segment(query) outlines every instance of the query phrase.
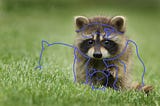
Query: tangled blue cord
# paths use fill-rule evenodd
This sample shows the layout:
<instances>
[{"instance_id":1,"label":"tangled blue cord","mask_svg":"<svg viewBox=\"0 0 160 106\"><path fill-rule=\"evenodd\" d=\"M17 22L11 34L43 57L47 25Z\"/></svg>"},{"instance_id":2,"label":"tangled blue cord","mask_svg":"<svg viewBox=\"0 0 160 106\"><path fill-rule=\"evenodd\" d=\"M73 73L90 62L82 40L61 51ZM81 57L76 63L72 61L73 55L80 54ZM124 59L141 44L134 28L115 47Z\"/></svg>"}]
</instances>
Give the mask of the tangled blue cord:
<instances>
[{"instance_id":1,"label":"tangled blue cord","mask_svg":"<svg viewBox=\"0 0 160 106\"><path fill-rule=\"evenodd\" d=\"M87 84L91 85L92 89L105 90L107 88L108 84L108 79L110 75L111 75L110 70L100 70L88 68L89 62L90 64L91 57L88 56L84 54L75 46L68 44L60 42L48 43L47 41L43 40L42 39L41 46L41 50L39 58L38 65L36 68L42 69L41 63L42 57L42 55L45 49L44 44L47 44L47 48L48 47L55 45L62 45L74 49L74 61L72 67L73 68L74 82L76 82L76 70L75 65L77 60L78 60L77 56L77 52L85 58L87 59L87 62L85 63L86 73L86 80L85 84ZM126 72L126 64L121 60L119 60L119 57L123 55L125 52L129 43L131 43L135 46L136 50L136 54L143 67L142 80L142 88L144 85L144 77L146 70L145 64L144 63L139 54L138 47L136 43L132 40L127 40L126 44L122 52L114 57L110 58L107 58L103 59L103 62L106 67L106 69L108 69L112 67L115 68L116 72L116 76L115 80L113 84L113 88L116 90L118 90L118 86L117 88L116 84L118 80L118 66L114 64L109 64L106 62L111 61L117 59L122 64L124 68L124 72ZM85 30L85 28L92 25L97 25L106 26L109 28L104 28L105 34L106 32L105 38L110 38L108 37L112 34L110 33L118 32L112 26L105 24L96 23L92 23L76 31L78 33ZM93 76L97 73L99 73L103 74L103 77L96 77L96 80L100 81L106 78L106 84L101 88L96 88L94 85L93 87L92 83L88 81L91 80L92 80ZM117 33L121 34L123 33L119 32ZM83 34L82 35L82 37L85 37ZM93 73L90 73L91 72Z\"/></svg>"}]
</instances>

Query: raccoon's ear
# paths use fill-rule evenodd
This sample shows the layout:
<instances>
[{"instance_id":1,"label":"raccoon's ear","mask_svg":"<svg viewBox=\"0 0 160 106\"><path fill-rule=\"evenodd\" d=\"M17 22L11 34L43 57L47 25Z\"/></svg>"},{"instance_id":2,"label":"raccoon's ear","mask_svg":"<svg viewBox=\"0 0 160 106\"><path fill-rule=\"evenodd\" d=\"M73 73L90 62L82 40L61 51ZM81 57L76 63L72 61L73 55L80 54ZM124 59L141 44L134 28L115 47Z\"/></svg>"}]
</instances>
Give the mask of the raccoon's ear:
<instances>
[{"instance_id":1,"label":"raccoon's ear","mask_svg":"<svg viewBox=\"0 0 160 106\"><path fill-rule=\"evenodd\" d=\"M78 30L79 29L83 27L83 26L89 23L89 21L87 17L83 16L77 16L73 19L75 19L75 23Z\"/></svg>"},{"instance_id":2,"label":"raccoon's ear","mask_svg":"<svg viewBox=\"0 0 160 106\"><path fill-rule=\"evenodd\" d=\"M126 20L124 16L116 16L110 19L112 20L110 21L112 26L116 28L117 30L121 32L125 32L126 28Z\"/></svg>"}]
</instances>

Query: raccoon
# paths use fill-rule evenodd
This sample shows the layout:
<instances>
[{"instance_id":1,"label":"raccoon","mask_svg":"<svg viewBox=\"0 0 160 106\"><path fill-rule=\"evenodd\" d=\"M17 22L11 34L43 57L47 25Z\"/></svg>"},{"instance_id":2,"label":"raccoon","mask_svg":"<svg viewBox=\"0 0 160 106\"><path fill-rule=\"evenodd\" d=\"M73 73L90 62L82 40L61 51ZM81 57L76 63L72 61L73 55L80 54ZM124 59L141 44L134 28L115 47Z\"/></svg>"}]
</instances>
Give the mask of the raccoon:
<instances>
[{"instance_id":1,"label":"raccoon","mask_svg":"<svg viewBox=\"0 0 160 106\"><path fill-rule=\"evenodd\" d=\"M119 90L128 89L138 89L142 85L140 84L132 84L131 81L132 81L131 76L132 56L132 47L129 45L123 55L119 57L116 59L110 61L106 61L107 64L114 64L119 67L118 68L118 72L116 74L116 70L114 67L106 68L105 63L104 65L103 59L107 58L111 58L121 53L124 49L126 45L126 40L127 42L128 38L126 35L125 37L126 27L126 20L124 16L117 16L111 17L101 16L97 16L90 18L83 16L76 16L75 18L75 22L76 30L81 30L84 26L85 28L86 29L81 32L77 32L77 36L76 36L74 45L84 54L89 57L90 57L90 61L87 65L89 69L93 69L100 70L106 72L108 72L109 69L110 75L108 79L98 80L96 80L96 77L103 77L103 75L99 73L95 74L92 79L90 79L88 84L92 85L105 86L107 80L108 82L107 87L114 88L113 85L116 79L117 74L118 78L116 82L116 86ZM76 81L80 83L84 83L86 80L86 66L87 58L86 58L81 54L77 52L77 57L79 61L76 61ZM109 26L102 26L101 24L104 24L108 25L114 28L118 32L111 33L109 37L111 39L108 39L104 37L106 33L104 30L104 28ZM151 86L145 86L141 88L143 89L142 90L146 92L150 91L153 87ZM126 67L126 72L124 72L124 65L119 62L119 60L121 60L125 63ZM102 23L100 24L94 24L90 26L88 25L93 23ZM91 71L93 70L88 70Z\"/></svg>"}]
</instances>

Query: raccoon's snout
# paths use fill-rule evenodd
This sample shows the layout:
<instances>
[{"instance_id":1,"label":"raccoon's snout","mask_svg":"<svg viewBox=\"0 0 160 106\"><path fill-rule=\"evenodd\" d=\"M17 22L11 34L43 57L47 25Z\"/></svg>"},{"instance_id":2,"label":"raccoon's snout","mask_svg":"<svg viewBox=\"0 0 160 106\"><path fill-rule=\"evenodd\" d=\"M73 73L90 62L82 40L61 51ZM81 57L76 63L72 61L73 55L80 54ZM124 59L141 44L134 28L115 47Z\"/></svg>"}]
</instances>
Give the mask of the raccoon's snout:
<instances>
[{"instance_id":1,"label":"raccoon's snout","mask_svg":"<svg viewBox=\"0 0 160 106\"><path fill-rule=\"evenodd\" d=\"M109 57L110 55L106 49L102 47L98 48L101 50L95 50L95 48L93 47L89 49L87 53L88 56L95 59L101 59Z\"/></svg>"},{"instance_id":2,"label":"raccoon's snout","mask_svg":"<svg viewBox=\"0 0 160 106\"><path fill-rule=\"evenodd\" d=\"M93 55L94 58L102 58L102 53L100 52L95 52Z\"/></svg>"}]
</instances>

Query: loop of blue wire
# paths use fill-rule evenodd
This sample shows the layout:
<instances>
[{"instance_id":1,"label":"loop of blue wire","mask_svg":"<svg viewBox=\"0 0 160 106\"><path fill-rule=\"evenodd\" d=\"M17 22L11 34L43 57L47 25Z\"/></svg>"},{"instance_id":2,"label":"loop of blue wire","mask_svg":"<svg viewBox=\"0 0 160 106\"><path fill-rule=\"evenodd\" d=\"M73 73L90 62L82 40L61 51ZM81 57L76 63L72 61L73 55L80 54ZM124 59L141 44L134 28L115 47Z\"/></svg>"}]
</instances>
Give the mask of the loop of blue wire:
<instances>
[{"instance_id":1,"label":"loop of blue wire","mask_svg":"<svg viewBox=\"0 0 160 106\"><path fill-rule=\"evenodd\" d=\"M77 57L77 53L78 53L83 56L83 57L87 59L87 61L85 64L86 71L85 69L86 75L86 80L85 84L89 84L93 90L97 89L98 90L105 90L107 88L108 84L108 79L110 75L111 75L110 70L100 70L94 69L89 69L88 65L89 65L91 59L92 58L84 54L75 46L65 43L60 42L48 43L47 41L43 40L42 39L41 46L41 50L39 58L38 65L36 68L42 69L41 63L43 52L45 49L44 44L47 44L47 48L48 47L55 45L61 45L69 47L74 49L74 61L72 67L73 68L74 82L76 82L76 69L75 67L77 59L79 61ZM135 46L136 50L136 54L143 67L143 71L141 79L142 79L142 82L141 87L145 86L144 85L144 77L146 70L145 64L144 63L139 54L138 47L136 43L132 40L127 40L126 44L122 52L114 57L110 58L107 58L103 59L103 62L106 67L106 69L108 69L112 67L115 68L116 72L116 76L115 80L113 84L113 88L116 90L118 90L118 86L117 88L116 84L118 80L118 66L114 64L109 64L106 62L118 59L118 61L122 64L124 68L124 72L126 72L126 64L121 60L119 60L119 57L123 55L125 52L129 43L131 43ZM82 31L84 31L87 26L95 25L99 24L98 25L106 26L109 28L104 28L104 30L106 33L106 38L108 38L111 33L116 32L117 32L113 27L106 24L94 23L93 23L84 27L79 30L75 31L78 33ZM103 87L99 88L95 87L90 80L92 80L93 76L97 73L99 73L103 74L103 76L102 78L98 78L98 77L95 79L99 81L104 79L105 77L106 83ZM119 32L117 33L121 34L123 33ZM90 73L91 70L94 72Z\"/></svg>"}]
</instances>

